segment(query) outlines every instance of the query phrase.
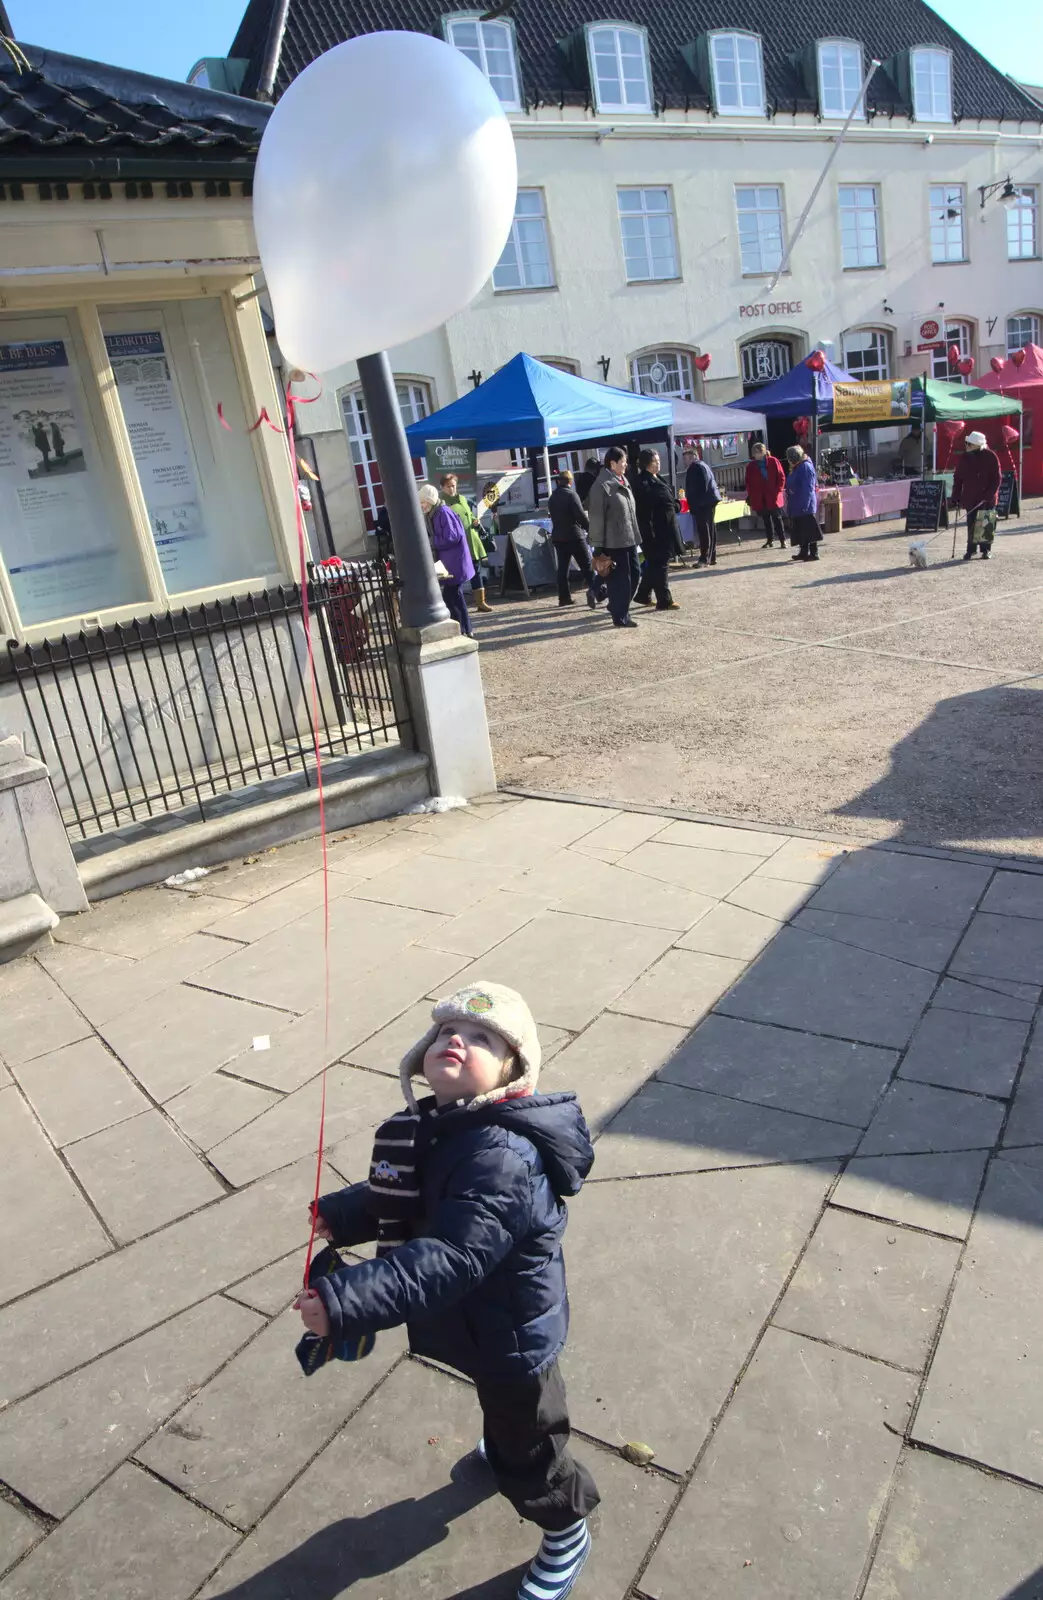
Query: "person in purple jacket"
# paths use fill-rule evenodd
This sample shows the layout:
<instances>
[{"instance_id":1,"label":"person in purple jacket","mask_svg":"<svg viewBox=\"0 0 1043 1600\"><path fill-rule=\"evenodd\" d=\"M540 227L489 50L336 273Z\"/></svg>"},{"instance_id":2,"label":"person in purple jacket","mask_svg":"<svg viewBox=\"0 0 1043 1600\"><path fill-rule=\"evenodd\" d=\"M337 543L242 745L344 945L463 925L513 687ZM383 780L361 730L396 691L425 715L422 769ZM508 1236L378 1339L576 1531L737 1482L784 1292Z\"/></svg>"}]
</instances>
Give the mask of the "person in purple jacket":
<instances>
[{"instance_id":1,"label":"person in purple jacket","mask_svg":"<svg viewBox=\"0 0 1043 1600\"><path fill-rule=\"evenodd\" d=\"M430 483L423 483L419 490L420 503L424 512L435 559L441 561L450 576L441 580L442 594L451 617L458 623L462 634L471 637L472 630L463 586L474 576L474 565L466 533L461 520L442 500L438 489Z\"/></svg>"},{"instance_id":2,"label":"person in purple jacket","mask_svg":"<svg viewBox=\"0 0 1043 1600\"><path fill-rule=\"evenodd\" d=\"M806 561L818 561L818 544L823 534L817 518L817 477L814 465L801 446L793 445L788 448L786 454L790 469L785 488L786 508L791 524L792 544L800 546L791 559Z\"/></svg>"}]
</instances>

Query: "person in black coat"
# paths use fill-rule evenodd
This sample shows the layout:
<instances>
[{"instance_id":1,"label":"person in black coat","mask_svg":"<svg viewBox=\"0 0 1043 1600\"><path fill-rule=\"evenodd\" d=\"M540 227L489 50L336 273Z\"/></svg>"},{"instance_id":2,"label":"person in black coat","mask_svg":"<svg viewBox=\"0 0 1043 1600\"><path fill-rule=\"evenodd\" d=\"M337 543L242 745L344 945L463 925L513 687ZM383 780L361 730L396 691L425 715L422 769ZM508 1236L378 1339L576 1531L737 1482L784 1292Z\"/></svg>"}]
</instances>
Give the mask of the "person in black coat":
<instances>
[{"instance_id":1,"label":"person in black coat","mask_svg":"<svg viewBox=\"0 0 1043 1600\"><path fill-rule=\"evenodd\" d=\"M679 609L678 603L673 599L668 584L668 565L679 538L674 496L668 484L659 475L661 458L654 449L641 450L635 496L644 562L643 574L635 596L637 604L651 605L654 592L657 610Z\"/></svg>"},{"instance_id":2,"label":"person in black coat","mask_svg":"<svg viewBox=\"0 0 1043 1600\"><path fill-rule=\"evenodd\" d=\"M452 1366L474 1380L485 1427L480 1453L517 1513L545 1531L530 1581L539 1582L538 1565L574 1578L591 1548L586 1518L600 1501L593 1478L568 1450L569 1420L558 1358L565 1344L569 1318L562 1244L567 1218L564 1200L577 1194L595 1159L590 1135L573 1093L538 1093L541 1047L532 1013L516 990L478 980L435 1004L431 1029L406 1054L399 1069L407 1107L377 1129L369 1181L321 1198L316 1207L317 1231L337 1246L377 1240L376 1259L340 1267L303 1290L296 1303L309 1332L337 1347L406 1323L412 1352ZM434 1095L417 1101L411 1081L422 1074Z\"/></svg>"},{"instance_id":3,"label":"person in black coat","mask_svg":"<svg viewBox=\"0 0 1043 1600\"><path fill-rule=\"evenodd\" d=\"M722 496L710 467L696 450L687 454L685 458L688 463L685 482L685 494L698 534L700 553L697 566L717 565L715 520L716 506Z\"/></svg>"},{"instance_id":4,"label":"person in black coat","mask_svg":"<svg viewBox=\"0 0 1043 1600\"><path fill-rule=\"evenodd\" d=\"M584 471L577 475L575 482L575 488L583 505L586 505L591 490L601 471L601 463L595 458L588 458L584 466Z\"/></svg>"},{"instance_id":5,"label":"person in black coat","mask_svg":"<svg viewBox=\"0 0 1043 1600\"><path fill-rule=\"evenodd\" d=\"M556 486L549 498L548 509L552 524L552 539L557 563L558 597L559 607L574 604L569 587L569 572L571 561L575 561L585 581L588 607L595 609L599 597L599 584L594 573L590 552L585 536L589 528L589 519L573 483L572 472L565 470L556 475Z\"/></svg>"}]
</instances>

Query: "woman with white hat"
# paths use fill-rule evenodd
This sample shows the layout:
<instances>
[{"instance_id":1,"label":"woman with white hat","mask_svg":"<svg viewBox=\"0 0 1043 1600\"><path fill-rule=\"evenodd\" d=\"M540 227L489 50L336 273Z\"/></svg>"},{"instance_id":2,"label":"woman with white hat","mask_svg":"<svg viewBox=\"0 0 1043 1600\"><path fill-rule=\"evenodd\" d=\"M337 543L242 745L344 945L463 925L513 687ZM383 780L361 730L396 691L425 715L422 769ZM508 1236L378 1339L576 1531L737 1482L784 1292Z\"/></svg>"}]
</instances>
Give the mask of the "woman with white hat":
<instances>
[{"instance_id":1,"label":"woman with white hat","mask_svg":"<svg viewBox=\"0 0 1043 1600\"><path fill-rule=\"evenodd\" d=\"M973 431L966 435L964 453L958 458L955 469L951 503L966 510L967 544L963 559L970 560L979 549L982 559L989 559L996 530L998 494L1001 480L1001 470L998 456L989 447L982 432Z\"/></svg>"}]
</instances>

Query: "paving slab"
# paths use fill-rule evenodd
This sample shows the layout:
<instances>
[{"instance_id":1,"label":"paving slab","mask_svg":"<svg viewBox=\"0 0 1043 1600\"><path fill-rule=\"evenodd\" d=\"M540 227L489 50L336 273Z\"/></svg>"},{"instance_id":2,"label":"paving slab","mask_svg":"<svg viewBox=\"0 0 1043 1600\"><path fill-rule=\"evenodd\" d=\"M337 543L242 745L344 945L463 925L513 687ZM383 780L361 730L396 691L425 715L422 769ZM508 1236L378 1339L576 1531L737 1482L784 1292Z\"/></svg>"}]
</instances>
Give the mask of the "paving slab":
<instances>
[{"instance_id":1,"label":"paving slab","mask_svg":"<svg viewBox=\"0 0 1043 1600\"><path fill-rule=\"evenodd\" d=\"M359 1362L339 1363L316 1375L318 1382L305 1379L293 1353L303 1331L299 1313L290 1307L238 1355L138 1451L138 1459L171 1484L244 1530L249 1529L385 1376L407 1347L403 1329L380 1335L370 1356Z\"/></svg>"},{"instance_id":2,"label":"paving slab","mask_svg":"<svg viewBox=\"0 0 1043 1600\"><path fill-rule=\"evenodd\" d=\"M601 824L581 841L583 847L602 848L627 852L663 832L671 825L669 818L638 812L620 812L609 821Z\"/></svg>"},{"instance_id":3,"label":"paving slab","mask_svg":"<svg viewBox=\"0 0 1043 1600\"><path fill-rule=\"evenodd\" d=\"M309 874L290 884L252 900L244 906L233 900L224 902L216 920L208 927L208 933L226 940L235 940L242 943L254 943L272 933L288 927L324 904L323 876L320 862ZM329 896L332 901L346 895L353 886L351 878L331 870L329 880Z\"/></svg>"},{"instance_id":4,"label":"paving slab","mask_svg":"<svg viewBox=\"0 0 1043 1600\"><path fill-rule=\"evenodd\" d=\"M271 1091L216 1071L165 1104L166 1113L201 1150L206 1151L241 1128L278 1102L279 1096Z\"/></svg>"},{"instance_id":5,"label":"paving slab","mask_svg":"<svg viewBox=\"0 0 1043 1600\"><path fill-rule=\"evenodd\" d=\"M613 1010L689 1028L700 1021L745 970L745 961L673 948L610 1004Z\"/></svg>"},{"instance_id":6,"label":"paving slab","mask_svg":"<svg viewBox=\"0 0 1043 1600\"><path fill-rule=\"evenodd\" d=\"M789 836L714 824L674 821L656 834L656 843L711 849L768 858L789 842Z\"/></svg>"},{"instance_id":7,"label":"paving slab","mask_svg":"<svg viewBox=\"0 0 1043 1600\"><path fill-rule=\"evenodd\" d=\"M861 1130L657 1081L646 1085L615 1117L599 1140L595 1179L627 1178L774 1162L804 1161L849 1154L860 1137Z\"/></svg>"},{"instance_id":8,"label":"paving slab","mask_svg":"<svg viewBox=\"0 0 1043 1600\"><path fill-rule=\"evenodd\" d=\"M221 1197L225 1190L158 1110L152 1109L127 1121L101 1131L66 1147L65 1158L117 1242L123 1245Z\"/></svg>"},{"instance_id":9,"label":"paving slab","mask_svg":"<svg viewBox=\"0 0 1043 1600\"><path fill-rule=\"evenodd\" d=\"M54 1144L59 1147L137 1115L150 1105L126 1070L96 1038L88 1038L23 1064L17 1071L21 1087Z\"/></svg>"},{"instance_id":10,"label":"paving slab","mask_svg":"<svg viewBox=\"0 0 1043 1600\"><path fill-rule=\"evenodd\" d=\"M1003 1142L1005 1146L1043 1143L1043 1030L1037 1025L1030 1043L1007 1123L1004 1130Z\"/></svg>"},{"instance_id":11,"label":"paving slab","mask_svg":"<svg viewBox=\"0 0 1043 1600\"><path fill-rule=\"evenodd\" d=\"M899 1077L977 1093L1005 1097L1009 1096L1020 1065L1028 1030L1027 1023L931 1007L925 1014L899 1070Z\"/></svg>"},{"instance_id":12,"label":"paving slab","mask_svg":"<svg viewBox=\"0 0 1043 1600\"><path fill-rule=\"evenodd\" d=\"M317 1077L209 1151L209 1160L230 1183L239 1188L304 1156L316 1148L321 1102L321 1081ZM383 1076L340 1064L327 1070L325 1134L326 1149L331 1151L347 1134L368 1143L367 1159L372 1150L373 1132L380 1122L402 1107L402 1096L398 1084Z\"/></svg>"},{"instance_id":13,"label":"paving slab","mask_svg":"<svg viewBox=\"0 0 1043 1600\"><path fill-rule=\"evenodd\" d=\"M677 941L678 948L747 961L758 955L781 928L782 922L722 901L716 905Z\"/></svg>"},{"instance_id":14,"label":"paving slab","mask_svg":"<svg viewBox=\"0 0 1043 1600\"><path fill-rule=\"evenodd\" d=\"M521 1522L483 1474L450 1476L456 1464L474 1445L481 1418L471 1388L411 1361L401 1365L311 1466L206 1587L201 1600L312 1600L350 1594L353 1600L459 1600L466 1596L491 1600L512 1600L536 1544L531 1526ZM599 1600L622 1600L676 1491L673 1484L576 1441L576 1451L596 1472L607 1510L592 1517L593 1549L581 1582Z\"/></svg>"},{"instance_id":15,"label":"paving slab","mask_svg":"<svg viewBox=\"0 0 1043 1600\"><path fill-rule=\"evenodd\" d=\"M402 825L373 839L365 838L350 852L336 853L329 859L332 873L347 875L354 881L375 875L423 853L432 847L431 840L423 835L410 832L407 825Z\"/></svg>"},{"instance_id":16,"label":"paving slab","mask_svg":"<svg viewBox=\"0 0 1043 1600\"><path fill-rule=\"evenodd\" d=\"M988 1154L985 1150L933 1154L856 1157L850 1161L832 1197L832 1204L964 1240L969 1230Z\"/></svg>"},{"instance_id":17,"label":"paving slab","mask_svg":"<svg viewBox=\"0 0 1043 1600\"><path fill-rule=\"evenodd\" d=\"M763 1167L624 1183L588 1184L571 1207L566 1246L573 1322L564 1361L574 1426L613 1445L636 1439L656 1450L658 1465L680 1473L688 1469L742 1368L816 1218L836 1169L834 1163ZM627 1310L619 1302L621 1262L626 1264Z\"/></svg>"},{"instance_id":18,"label":"paving slab","mask_svg":"<svg viewBox=\"0 0 1043 1600\"><path fill-rule=\"evenodd\" d=\"M549 1090L571 1090L577 1094L589 1128L597 1134L670 1056L686 1036L683 1029L642 1019L607 1012L545 1064L541 1074L541 1086Z\"/></svg>"},{"instance_id":19,"label":"paving slab","mask_svg":"<svg viewBox=\"0 0 1043 1600\"><path fill-rule=\"evenodd\" d=\"M490 889L498 886L487 865L426 854L422 854L358 882L349 892L356 898L454 916L484 898ZM510 868L503 868L502 877L510 877Z\"/></svg>"},{"instance_id":20,"label":"paving slab","mask_svg":"<svg viewBox=\"0 0 1043 1600\"><path fill-rule=\"evenodd\" d=\"M507 984L521 991L538 1022L577 1032L589 1023L667 949L674 935L670 931L610 922L600 919L546 911L482 958L480 962L458 973L454 982L462 985L478 979Z\"/></svg>"},{"instance_id":21,"label":"paving slab","mask_svg":"<svg viewBox=\"0 0 1043 1600\"><path fill-rule=\"evenodd\" d=\"M617 880L618 864L602 861L587 852L571 847L545 853L537 862L513 874L502 882L503 891L517 894L540 905L541 909L560 908L571 896L587 891L602 895L607 901Z\"/></svg>"},{"instance_id":22,"label":"paving slab","mask_svg":"<svg viewBox=\"0 0 1043 1600\"><path fill-rule=\"evenodd\" d=\"M207 893L205 888L180 891L156 886L143 888L96 903L88 911L62 920L54 935L58 943L87 946L111 954L141 959L206 927L228 910L227 903Z\"/></svg>"},{"instance_id":23,"label":"paving slab","mask_svg":"<svg viewBox=\"0 0 1043 1600\"><path fill-rule=\"evenodd\" d=\"M45 1055L90 1035L90 1025L68 1000L53 979L28 957L0 967L0 1053L12 1067L41 1055Z\"/></svg>"},{"instance_id":24,"label":"paving slab","mask_svg":"<svg viewBox=\"0 0 1043 1600\"><path fill-rule=\"evenodd\" d=\"M653 1600L730 1600L740 1593L769 1600L833 1600L855 1593L902 1443L888 1428L902 1432L915 1380L878 1364L770 1328L641 1581L641 1590Z\"/></svg>"},{"instance_id":25,"label":"paving slab","mask_svg":"<svg viewBox=\"0 0 1043 1600\"><path fill-rule=\"evenodd\" d=\"M799 838L791 838L757 869L757 877L784 881L811 887L823 883L850 853L848 848L829 840L811 840Z\"/></svg>"},{"instance_id":26,"label":"paving slab","mask_svg":"<svg viewBox=\"0 0 1043 1600\"><path fill-rule=\"evenodd\" d=\"M716 903L711 897L629 871L618 865L602 865L607 878L588 883L562 900L561 909L566 912L651 927L672 929L676 933L682 933L711 911Z\"/></svg>"},{"instance_id":27,"label":"paving slab","mask_svg":"<svg viewBox=\"0 0 1043 1600\"><path fill-rule=\"evenodd\" d=\"M1009 979L1034 985L1043 984L1043 920L994 915L980 912L973 919L951 963L951 972L956 975L978 975Z\"/></svg>"},{"instance_id":28,"label":"paving slab","mask_svg":"<svg viewBox=\"0 0 1043 1600\"><path fill-rule=\"evenodd\" d=\"M310 1011L292 1021L283 1021L270 1032L270 1049L257 1052L248 1040L245 1050L225 1063L224 1072L286 1093L311 1080L326 1066L353 1052L355 1047L376 1033L432 989L440 994L455 986L454 978L467 964L466 957L411 945L373 970L357 976L344 977L332 969L329 1022L321 998Z\"/></svg>"},{"instance_id":29,"label":"paving slab","mask_svg":"<svg viewBox=\"0 0 1043 1600\"><path fill-rule=\"evenodd\" d=\"M988 913L1043 919L1043 876L1034 874L999 871L991 883L982 903L982 910Z\"/></svg>"},{"instance_id":30,"label":"paving slab","mask_svg":"<svg viewBox=\"0 0 1043 1600\"><path fill-rule=\"evenodd\" d=\"M806 932L880 954L940 973L948 961L960 937L960 930L943 929L909 921L886 921L877 916L865 916L816 909L814 901L794 917L794 926Z\"/></svg>"},{"instance_id":31,"label":"paving slab","mask_svg":"<svg viewBox=\"0 0 1043 1600\"><path fill-rule=\"evenodd\" d=\"M323 913L319 909L237 951L206 971L207 988L233 996L304 1014L321 1001L324 962ZM357 978L396 956L405 946L431 929L438 920L432 913L353 899L345 895L334 900L330 907L330 947L350 955L352 976Z\"/></svg>"},{"instance_id":32,"label":"paving slab","mask_svg":"<svg viewBox=\"0 0 1043 1600\"><path fill-rule=\"evenodd\" d=\"M542 860L552 848L563 849L577 840L591 834L604 822L612 820L618 813L609 808L534 801L524 801L508 812L494 819L483 828L449 839L438 838L430 845L431 853L487 864L496 870L505 865L521 870Z\"/></svg>"},{"instance_id":33,"label":"paving slab","mask_svg":"<svg viewBox=\"0 0 1043 1600\"><path fill-rule=\"evenodd\" d=\"M188 977L195 976L228 953L226 945L205 933L193 933L137 961L86 946L57 944L38 952L37 959L90 1022L96 1027L161 993Z\"/></svg>"},{"instance_id":34,"label":"paving slab","mask_svg":"<svg viewBox=\"0 0 1043 1600\"><path fill-rule=\"evenodd\" d=\"M136 1079L155 1100L163 1102L186 1090L247 1048L254 1037L267 1035L288 1021L287 1013L182 983L146 1003L122 1014L99 1028L103 1038Z\"/></svg>"},{"instance_id":35,"label":"paving slab","mask_svg":"<svg viewBox=\"0 0 1043 1600\"><path fill-rule=\"evenodd\" d=\"M819 1224L773 1320L781 1327L917 1371L924 1366L960 1254L960 1244L829 1208Z\"/></svg>"},{"instance_id":36,"label":"paving slab","mask_svg":"<svg viewBox=\"0 0 1043 1600\"><path fill-rule=\"evenodd\" d=\"M0 1600L187 1600L237 1540L235 1532L135 1467L126 1464L24 1560L0 1586Z\"/></svg>"},{"instance_id":37,"label":"paving slab","mask_svg":"<svg viewBox=\"0 0 1043 1600\"><path fill-rule=\"evenodd\" d=\"M750 876L758 865L760 858L731 851L664 845L656 839L637 848L623 858L620 868L666 884L678 885L696 893L716 899L722 898Z\"/></svg>"},{"instance_id":38,"label":"paving slab","mask_svg":"<svg viewBox=\"0 0 1043 1600\"><path fill-rule=\"evenodd\" d=\"M1043 1170L1010 1154L991 1165L913 1431L916 1439L1031 1482L1043 1485L1043 1396L1038 1379L1043 1361Z\"/></svg>"},{"instance_id":39,"label":"paving slab","mask_svg":"<svg viewBox=\"0 0 1043 1600\"><path fill-rule=\"evenodd\" d=\"M0 1413L0 1478L51 1516L64 1517L266 1324L261 1315L217 1295Z\"/></svg>"},{"instance_id":40,"label":"paving slab","mask_svg":"<svg viewBox=\"0 0 1043 1600\"><path fill-rule=\"evenodd\" d=\"M0 1117L0 1303L6 1302L112 1250L111 1241L16 1090L4 1090L3 1113Z\"/></svg>"},{"instance_id":41,"label":"paving slab","mask_svg":"<svg viewBox=\"0 0 1043 1600\"><path fill-rule=\"evenodd\" d=\"M859 1156L976 1149L990 1149L997 1139L1005 1108L996 1101L965 1093L897 1080L888 1089L858 1148Z\"/></svg>"},{"instance_id":42,"label":"paving slab","mask_svg":"<svg viewBox=\"0 0 1043 1600\"><path fill-rule=\"evenodd\" d=\"M417 941L422 945L471 957L481 956L515 932L546 908L545 898L498 890L482 899L459 915L450 918Z\"/></svg>"},{"instance_id":43,"label":"paving slab","mask_svg":"<svg viewBox=\"0 0 1043 1600\"><path fill-rule=\"evenodd\" d=\"M303 1248L308 1233L307 1204L314 1187L314 1162L309 1159L172 1225L151 1237L120 1250L0 1310L0 1402L10 1403L156 1326L299 1245ZM57 1229L50 1234L47 1249L53 1250L62 1237ZM336 1187L336 1177L328 1176L328 1188Z\"/></svg>"},{"instance_id":44,"label":"paving slab","mask_svg":"<svg viewBox=\"0 0 1043 1600\"><path fill-rule=\"evenodd\" d=\"M43 1537L44 1530L12 1505L0 1499L0 1574L2 1574L38 1540Z\"/></svg>"},{"instance_id":45,"label":"paving slab","mask_svg":"<svg viewBox=\"0 0 1043 1600\"><path fill-rule=\"evenodd\" d=\"M313 873L321 867L322 850L319 839L315 836L272 848L212 871L206 885L208 893L246 904L270 895ZM357 847L358 841L349 841L340 846L330 839L327 846L330 858Z\"/></svg>"},{"instance_id":46,"label":"paving slab","mask_svg":"<svg viewBox=\"0 0 1043 1600\"><path fill-rule=\"evenodd\" d=\"M276 1316L290 1305L301 1287L303 1274L303 1258L300 1250L295 1250L254 1274L224 1290L225 1295L269 1317Z\"/></svg>"},{"instance_id":47,"label":"paving slab","mask_svg":"<svg viewBox=\"0 0 1043 1600\"><path fill-rule=\"evenodd\" d=\"M863 1127L867 1125L898 1058L893 1051L750 1022L717 1013L708 1016L661 1070L660 1077L665 1081L799 1113Z\"/></svg>"},{"instance_id":48,"label":"paving slab","mask_svg":"<svg viewBox=\"0 0 1043 1600\"><path fill-rule=\"evenodd\" d=\"M726 1014L856 1041L900 1048L905 1046L937 982L933 974L895 960L786 927L718 1006Z\"/></svg>"},{"instance_id":49,"label":"paving slab","mask_svg":"<svg viewBox=\"0 0 1043 1600\"><path fill-rule=\"evenodd\" d=\"M814 892L814 886L781 879L769 879L755 874L737 886L726 898L726 903L736 905L779 921L787 921L803 906Z\"/></svg>"},{"instance_id":50,"label":"paving slab","mask_svg":"<svg viewBox=\"0 0 1043 1600\"><path fill-rule=\"evenodd\" d=\"M990 868L932 857L878 850L866 850L853 853L818 891L810 903L810 909L874 917L890 921L911 922L959 932L964 928L989 882Z\"/></svg>"},{"instance_id":51,"label":"paving slab","mask_svg":"<svg viewBox=\"0 0 1043 1600\"><path fill-rule=\"evenodd\" d=\"M863 1600L1004 1600L1035 1600L1043 1591L1040 1538L1042 1507L1039 1492L924 1452L909 1451L904 1455Z\"/></svg>"},{"instance_id":52,"label":"paving slab","mask_svg":"<svg viewBox=\"0 0 1043 1600\"><path fill-rule=\"evenodd\" d=\"M932 1006L975 1014L1004 1017L1013 1020L1032 1021L1040 996L1038 986L1012 983L995 979L961 979L945 977L932 1000Z\"/></svg>"}]
</instances>

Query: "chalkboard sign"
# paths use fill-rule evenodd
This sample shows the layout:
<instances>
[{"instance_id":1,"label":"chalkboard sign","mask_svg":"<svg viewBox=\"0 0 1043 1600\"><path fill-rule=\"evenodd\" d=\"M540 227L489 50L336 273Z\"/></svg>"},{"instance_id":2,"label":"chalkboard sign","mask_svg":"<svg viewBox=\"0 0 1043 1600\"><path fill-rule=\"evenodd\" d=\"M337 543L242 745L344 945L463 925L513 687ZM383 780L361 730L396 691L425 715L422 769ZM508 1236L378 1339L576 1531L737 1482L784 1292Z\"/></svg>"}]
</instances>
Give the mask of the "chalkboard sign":
<instances>
[{"instance_id":1,"label":"chalkboard sign","mask_svg":"<svg viewBox=\"0 0 1043 1600\"><path fill-rule=\"evenodd\" d=\"M905 522L905 532L934 532L939 528L948 525L945 490L946 486L943 480L912 479L910 483L910 490Z\"/></svg>"},{"instance_id":2,"label":"chalkboard sign","mask_svg":"<svg viewBox=\"0 0 1043 1600\"><path fill-rule=\"evenodd\" d=\"M1012 470L1007 470L1002 473L998 497L997 514L999 519L1006 519L1012 515L1020 518L1020 501L1016 473Z\"/></svg>"},{"instance_id":3,"label":"chalkboard sign","mask_svg":"<svg viewBox=\"0 0 1043 1600\"><path fill-rule=\"evenodd\" d=\"M549 532L537 523L527 522L520 525L507 535L500 589L501 594L512 588L521 588L527 597L531 587L556 584L556 560Z\"/></svg>"}]
</instances>

